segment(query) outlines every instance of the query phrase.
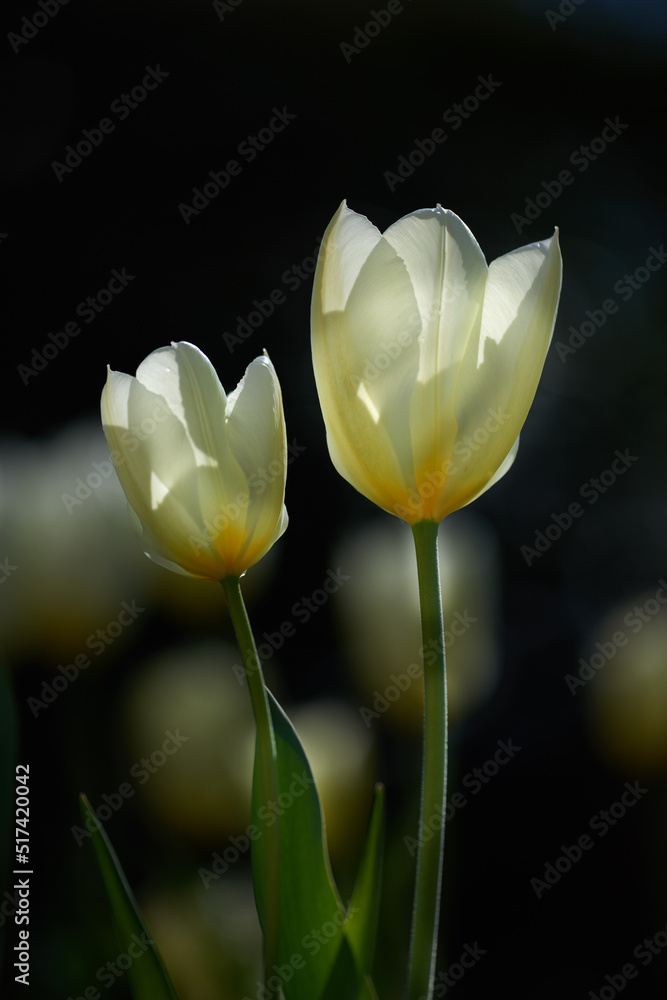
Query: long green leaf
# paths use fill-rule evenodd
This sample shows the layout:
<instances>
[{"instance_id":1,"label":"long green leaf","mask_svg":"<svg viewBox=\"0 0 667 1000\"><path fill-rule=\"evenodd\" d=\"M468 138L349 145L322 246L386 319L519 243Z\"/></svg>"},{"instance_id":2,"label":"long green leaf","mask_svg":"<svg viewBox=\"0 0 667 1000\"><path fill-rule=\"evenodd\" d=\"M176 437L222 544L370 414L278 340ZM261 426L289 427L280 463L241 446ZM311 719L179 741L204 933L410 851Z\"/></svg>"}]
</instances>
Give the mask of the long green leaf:
<instances>
[{"instance_id":1,"label":"long green leaf","mask_svg":"<svg viewBox=\"0 0 667 1000\"><path fill-rule=\"evenodd\" d=\"M357 1000L378 1000L377 992L369 975L365 976Z\"/></svg>"},{"instance_id":2,"label":"long green leaf","mask_svg":"<svg viewBox=\"0 0 667 1000\"><path fill-rule=\"evenodd\" d=\"M281 980L286 1000L321 1000L336 964L345 968L345 988L340 997L356 997L360 987L358 970L348 945L339 961L339 951L345 939L343 927L347 915L333 880L328 856L321 804L309 764L296 732L273 696L268 694L276 742L279 794L277 802L268 801L256 759L253 784L253 822L260 832L253 844L253 872L258 913L263 925L265 912L264 866L265 862L265 829L277 821L279 825L280 860L280 890L279 969L266 970L267 985Z\"/></svg>"},{"instance_id":3,"label":"long green leaf","mask_svg":"<svg viewBox=\"0 0 667 1000\"><path fill-rule=\"evenodd\" d=\"M371 975L379 917L384 846L385 804L384 786L377 784L365 847L348 912L348 919L345 925L345 933L361 972Z\"/></svg>"},{"instance_id":4,"label":"long green leaf","mask_svg":"<svg viewBox=\"0 0 667 1000\"><path fill-rule=\"evenodd\" d=\"M322 1000L337 1000L341 997L357 995L352 990L354 984L359 991L357 1000L372 1000L377 996L370 976L375 946L379 916L384 840L385 803L384 786L377 784L366 842L344 928L344 936Z\"/></svg>"},{"instance_id":5,"label":"long green leaf","mask_svg":"<svg viewBox=\"0 0 667 1000\"><path fill-rule=\"evenodd\" d=\"M341 998L356 998L361 989L363 978L348 938L344 933L336 956L336 960L332 969L321 1000L341 1000Z\"/></svg>"},{"instance_id":6,"label":"long green leaf","mask_svg":"<svg viewBox=\"0 0 667 1000\"><path fill-rule=\"evenodd\" d=\"M83 793L80 797L80 806L86 828L92 831L92 842L111 907L123 953L128 955L133 960L126 973L130 986L133 1000L179 1000L157 949L144 923L134 896L107 835Z\"/></svg>"}]
</instances>

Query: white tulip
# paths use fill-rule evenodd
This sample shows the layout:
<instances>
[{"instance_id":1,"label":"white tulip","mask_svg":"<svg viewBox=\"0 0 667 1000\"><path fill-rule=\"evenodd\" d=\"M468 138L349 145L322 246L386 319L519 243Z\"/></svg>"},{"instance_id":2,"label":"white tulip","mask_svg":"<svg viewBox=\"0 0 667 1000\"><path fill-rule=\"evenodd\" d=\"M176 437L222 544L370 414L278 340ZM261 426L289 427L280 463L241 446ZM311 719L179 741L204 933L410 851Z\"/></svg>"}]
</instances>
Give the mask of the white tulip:
<instances>
[{"instance_id":1,"label":"white tulip","mask_svg":"<svg viewBox=\"0 0 667 1000\"><path fill-rule=\"evenodd\" d=\"M315 374L331 458L339 473L372 502L412 524L427 518L436 522L475 499L508 471L516 454L520 432L532 403L552 336L561 285L561 259L557 235L513 251L488 264L473 234L455 214L440 207L419 210L399 220L382 234L368 219L349 210L344 201L327 229L320 248L312 302L312 349Z\"/></svg>"},{"instance_id":2,"label":"white tulip","mask_svg":"<svg viewBox=\"0 0 667 1000\"><path fill-rule=\"evenodd\" d=\"M252 361L234 392L227 396L210 361L198 348L184 341L154 351L140 364L135 377L109 370L101 401L102 420L111 456L129 503L142 529L146 554L156 562L176 572L217 581L229 575L239 576L261 559L286 529L288 519L284 503L287 457L286 433L280 387L273 365L266 354Z\"/></svg>"}]
</instances>

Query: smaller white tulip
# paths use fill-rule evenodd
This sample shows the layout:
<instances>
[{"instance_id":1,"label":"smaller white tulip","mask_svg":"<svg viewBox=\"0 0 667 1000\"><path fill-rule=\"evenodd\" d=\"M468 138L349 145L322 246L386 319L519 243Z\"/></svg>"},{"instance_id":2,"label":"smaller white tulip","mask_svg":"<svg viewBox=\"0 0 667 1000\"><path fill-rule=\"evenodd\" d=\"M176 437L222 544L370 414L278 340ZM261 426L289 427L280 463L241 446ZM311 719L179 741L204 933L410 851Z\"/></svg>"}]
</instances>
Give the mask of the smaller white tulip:
<instances>
[{"instance_id":1,"label":"smaller white tulip","mask_svg":"<svg viewBox=\"0 0 667 1000\"><path fill-rule=\"evenodd\" d=\"M109 370L101 401L102 420L112 459L131 509L142 528L146 554L156 562L176 572L217 582L229 575L239 576L261 559L283 533L289 523L284 502L287 461L287 444L281 392L275 369L266 354L252 361L234 392L227 396L209 359L193 344L181 342L154 351L140 364L135 377Z\"/></svg>"}]
</instances>

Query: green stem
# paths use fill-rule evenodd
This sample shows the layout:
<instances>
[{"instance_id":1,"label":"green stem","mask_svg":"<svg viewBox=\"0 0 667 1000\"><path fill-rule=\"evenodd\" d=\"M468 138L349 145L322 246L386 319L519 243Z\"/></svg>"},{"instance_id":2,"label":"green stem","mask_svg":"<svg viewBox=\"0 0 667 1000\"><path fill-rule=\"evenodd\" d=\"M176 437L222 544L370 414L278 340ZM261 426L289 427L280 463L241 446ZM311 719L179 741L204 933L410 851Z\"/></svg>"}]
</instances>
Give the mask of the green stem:
<instances>
[{"instance_id":1,"label":"green stem","mask_svg":"<svg viewBox=\"0 0 667 1000\"><path fill-rule=\"evenodd\" d=\"M410 944L406 1000L418 1000L432 997L435 973L444 843L447 765L447 705L444 630L438 556L438 525L429 519L413 525L417 561L422 628L424 671L424 730L423 763L416 880ZM435 834L426 841L421 836L426 824Z\"/></svg>"},{"instance_id":2,"label":"green stem","mask_svg":"<svg viewBox=\"0 0 667 1000\"><path fill-rule=\"evenodd\" d=\"M221 581L246 672L253 711L257 729L257 754L263 785L269 800L278 801L277 755L276 744L266 688L254 638L242 596L239 577L229 575ZM264 928L264 970L265 980L273 974L273 968L279 964L278 940L279 928L278 910L279 904L279 821L265 828L267 868L265 875L266 901Z\"/></svg>"}]
</instances>

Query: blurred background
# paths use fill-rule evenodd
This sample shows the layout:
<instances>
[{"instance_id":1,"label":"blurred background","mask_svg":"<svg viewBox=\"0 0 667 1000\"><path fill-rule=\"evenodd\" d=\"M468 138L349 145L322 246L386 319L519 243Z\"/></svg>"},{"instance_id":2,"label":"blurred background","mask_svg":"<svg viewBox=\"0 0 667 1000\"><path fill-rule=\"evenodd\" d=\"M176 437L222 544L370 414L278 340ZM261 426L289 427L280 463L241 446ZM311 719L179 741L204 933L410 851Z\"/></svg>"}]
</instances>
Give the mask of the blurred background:
<instances>
[{"instance_id":1,"label":"blurred background","mask_svg":"<svg viewBox=\"0 0 667 1000\"><path fill-rule=\"evenodd\" d=\"M83 790L100 813L183 1000L234 1000L257 995L259 939L243 835L248 826L252 719L220 587L176 577L146 560L129 526L98 418L106 365L131 374L148 353L172 340L190 339L210 357L228 391L264 347L281 378L292 456L287 485L289 531L243 585L270 684L299 728L321 784L335 874L344 894L353 882L375 780L388 787L389 825L377 984L381 999L401 996L412 888L420 754L419 639L411 535L404 523L381 513L337 476L329 460L310 362L309 307L317 243L342 198L382 229L407 212L441 202L468 223L489 260L560 229L565 280L554 340L514 467L499 485L441 526L442 568L451 693L449 809L438 985L460 999L485 996L505 982L517 998L612 996L655 997L667 977L667 562L665 472L664 192L663 176L665 8L651 0L442 4L424 0L318 5L260 0L25 2L10 5L4 20L0 241L4 278L2 423L0 427L0 626L17 719L14 735L8 690L2 693L4 781L12 810L3 823L3 873L10 870L14 763L30 765L32 997L67 999L96 986L104 996L128 997L126 978L97 974L120 953L76 797ZM4 995L12 996L15 932L10 890L1 907ZM566 852L585 834L593 845L573 863ZM462 974L461 955L478 958Z\"/></svg>"}]
</instances>

